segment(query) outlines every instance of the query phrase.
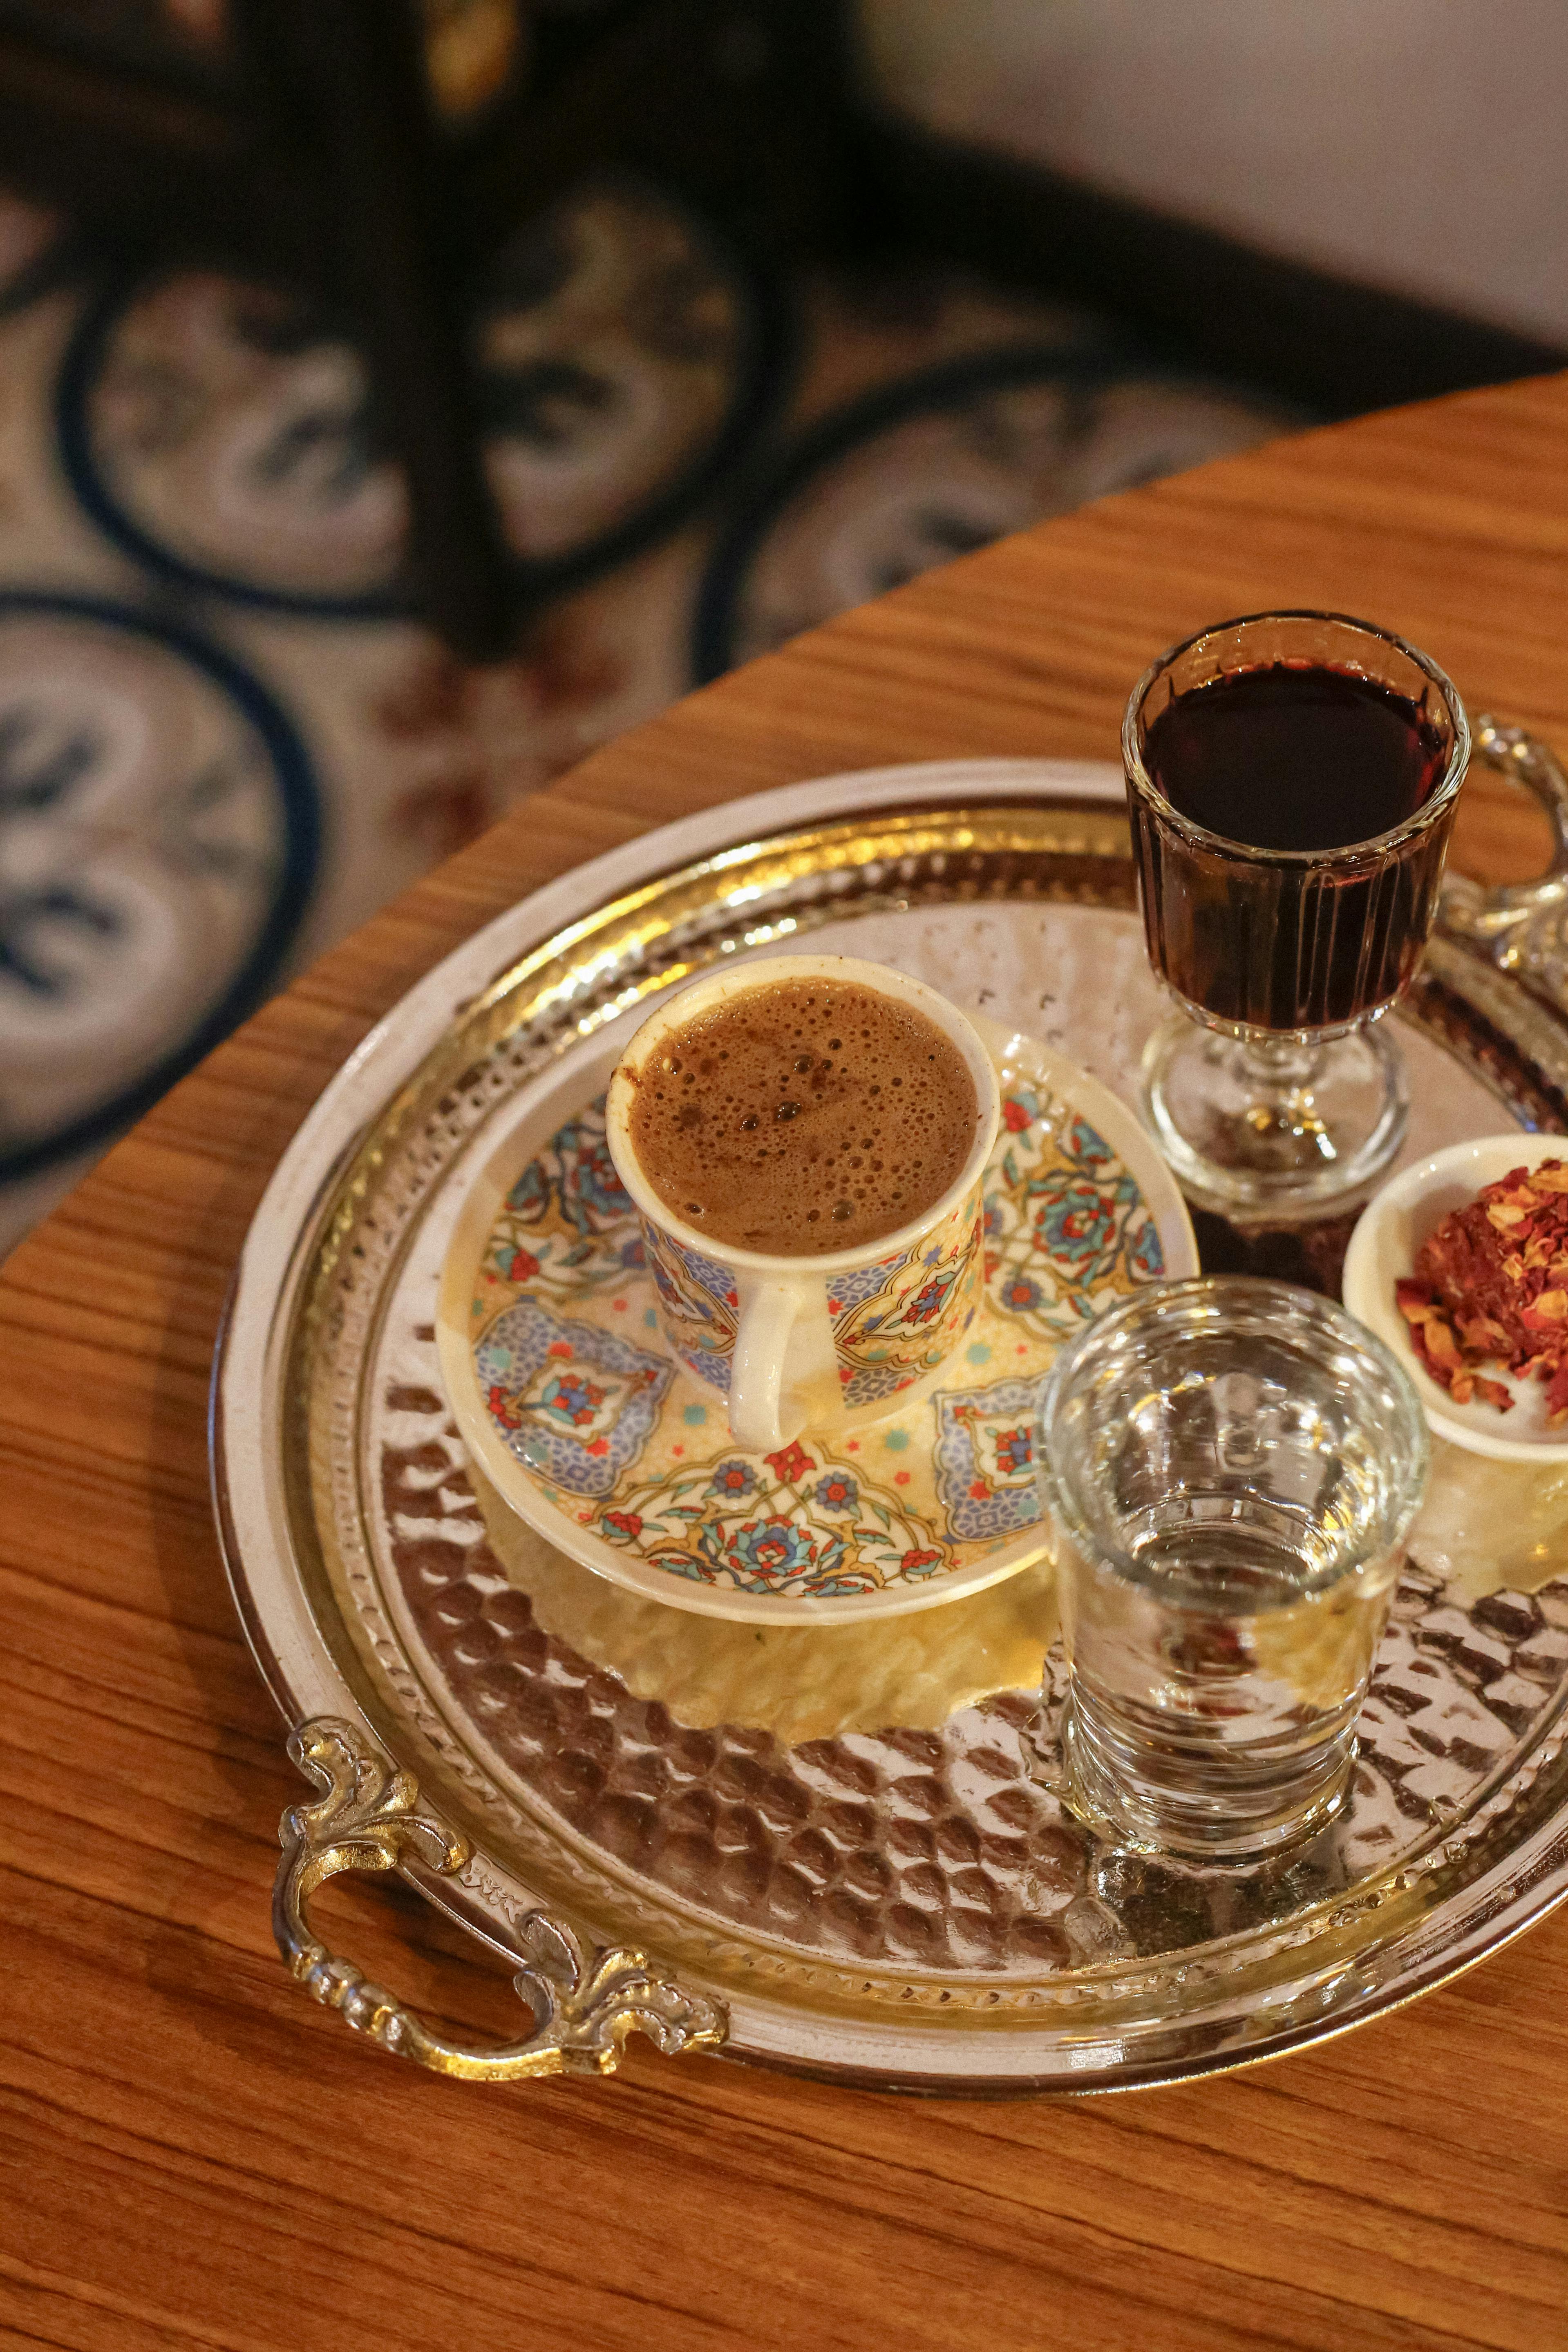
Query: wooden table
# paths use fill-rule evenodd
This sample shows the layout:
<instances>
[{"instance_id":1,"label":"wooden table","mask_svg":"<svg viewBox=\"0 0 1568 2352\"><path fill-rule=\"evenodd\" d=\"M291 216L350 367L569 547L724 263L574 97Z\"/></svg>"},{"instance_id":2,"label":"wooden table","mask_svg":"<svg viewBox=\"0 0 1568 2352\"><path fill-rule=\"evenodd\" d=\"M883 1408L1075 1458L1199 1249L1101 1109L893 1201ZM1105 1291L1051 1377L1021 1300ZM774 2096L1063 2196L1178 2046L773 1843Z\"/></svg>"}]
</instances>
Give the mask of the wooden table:
<instances>
[{"instance_id":1,"label":"wooden table","mask_svg":"<svg viewBox=\"0 0 1568 2352\"><path fill-rule=\"evenodd\" d=\"M1475 707L1524 721L1568 751L1568 379L1467 396L1305 436L1090 509L952 566L693 698L583 764L345 943L175 1090L10 1260L0 1281L0 1606L4 1612L4 2202L0 2206L0 2324L7 2341L81 2347L579 2347L759 2352L764 2347L1211 2352L1244 2347L1563 2347L1568 2329L1568 1910L1446 1990L1344 2039L1250 2074L1090 2103L921 2104L813 2086L702 2059L670 2064L635 2042L616 2080L484 2090L422 2075L359 2042L287 1980L267 1926L279 1810L302 1795L230 1609L207 1510L204 1412L215 1326L247 1222L285 1139L343 1055L413 978L495 910L576 862L665 819L761 787L861 764L973 753L1112 754L1126 687L1154 651L1204 622L1279 604L1371 614L1433 652ZM500 2025L510 2000L413 1895L382 1884L322 1899L363 1966L451 2018ZM1482 784L1468 820L1471 870L1530 870L1531 822Z\"/></svg>"}]
</instances>

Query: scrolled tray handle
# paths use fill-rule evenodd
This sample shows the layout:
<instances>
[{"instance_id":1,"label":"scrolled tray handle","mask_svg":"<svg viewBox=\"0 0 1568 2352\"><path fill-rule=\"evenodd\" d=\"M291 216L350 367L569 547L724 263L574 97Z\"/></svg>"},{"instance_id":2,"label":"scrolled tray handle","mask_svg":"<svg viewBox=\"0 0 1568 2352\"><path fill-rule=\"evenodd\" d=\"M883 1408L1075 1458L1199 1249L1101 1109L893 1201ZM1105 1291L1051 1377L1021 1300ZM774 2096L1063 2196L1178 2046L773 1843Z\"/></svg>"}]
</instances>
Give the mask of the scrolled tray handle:
<instances>
[{"instance_id":1,"label":"scrolled tray handle","mask_svg":"<svg viewBox=\"0 0 1568 2352\"><path fill-rule=\"evenodd\" d=\"M323 1795L283 1811L273 1911L274 1936L296 1981L382 2047L438 2073L470 2080L508 2081L561 2074L611 2074L629 2034L641 2031L667 2055L722 2046L728 2028L723 2005L686 1990L641 1952L627 1948L586 1948L569 1927L539 1910L525 1915L516 1931L528 1958L512 1984L532 2016L528 2035L500 2047L474 2048L445 2039L348 1961L336 1958L311 1934L306 1914L308 1899L325 1881L346 1871L388 1871L412 1857L444 1875L462 1868L469 1857L466 1840L424 1811L415 1776L386 1763L353 1725L340 1718L317 1717L297 1727L287 1741L289 1758Z\"/></svg>"},{"instance_id":2,"label":"scrolled tray handle","mask_svg":"<svg viewBox=\"0 0 1568 2352\"><path fill-rule=\"evenodd\" d=\"M1512 940L1536 915L1568 905L1568 775L1550 748L1522 728L1502 725L1484 714L1474 720L1472 753L1487 765L1525 785L1544 807L1553 827L1552 862L1544 875L1526 882L1488 887L1462 875L1448 874L1442 890L1442 919L1445 929L1475 941L1506 961Z\"/></svg>"}]
</instances>

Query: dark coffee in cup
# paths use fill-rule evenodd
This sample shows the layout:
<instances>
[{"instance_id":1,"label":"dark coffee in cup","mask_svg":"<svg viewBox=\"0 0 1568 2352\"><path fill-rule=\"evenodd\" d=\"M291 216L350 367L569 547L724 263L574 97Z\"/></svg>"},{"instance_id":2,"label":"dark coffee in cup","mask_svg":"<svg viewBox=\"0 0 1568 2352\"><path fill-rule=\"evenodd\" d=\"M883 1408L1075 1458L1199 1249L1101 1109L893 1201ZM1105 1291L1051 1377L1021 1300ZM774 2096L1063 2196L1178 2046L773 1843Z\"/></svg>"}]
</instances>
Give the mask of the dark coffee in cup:
<instances>
[{"instance_id":1,"label":"dark coffee in cup","mask_svg":"<svg viewBox=\"0 0 1568 2352\"><path fill-rule=\"evenodd\" d=\"M894 1233L930 1210L960 1177L973 1148L981 1116L975 1085L960 1047L919 1009L853 981L768 982L705 1010L665 1037L633 1076L630 1139L647 1181L673 1217L727 1245L773 1255L809 1256L852 1249Z\"/></svg>"}]
</instances>

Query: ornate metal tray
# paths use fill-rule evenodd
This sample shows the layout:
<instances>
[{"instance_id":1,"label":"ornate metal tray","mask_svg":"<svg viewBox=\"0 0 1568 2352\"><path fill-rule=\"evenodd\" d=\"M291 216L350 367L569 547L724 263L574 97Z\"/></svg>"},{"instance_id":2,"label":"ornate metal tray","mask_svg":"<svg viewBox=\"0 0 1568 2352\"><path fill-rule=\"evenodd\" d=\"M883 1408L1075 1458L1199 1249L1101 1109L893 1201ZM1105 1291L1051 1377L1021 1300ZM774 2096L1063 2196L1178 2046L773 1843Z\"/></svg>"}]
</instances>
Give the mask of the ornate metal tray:
<instances>
[{"instance_id":1,"label":"ornate metal tray","mask_svg":"<svg viewBox=\"0 0 1568 2352\"><path fill-rule=\"evenodd\" d=\"M285 1816L276 1927L297 1978L387 2047L448 2072L486 2078L611 2066L627 2032L872 2085L948 2092L1100 2089L1158 2082L1280 2053L1365 2019L1479 1959L1568 1892L1568 1478L1444 1453L1365 1709L1353 1805L1334 1831L1288 1866L1241 1874L1163 1868L1098 1847L1051 1794L1054 1601L1045 1570L888 1624L756 1629L680 1613L615 1588L551 1550L497 1504L466 1458L439 1388L432 1325L437 1272L467 1172L517 1090L710 961L796 939L898 961L967 1003L1069 1051L1125 1097L1157 1007L1135 916L1119 777L1100 766L988 761L847 776L743 803L667 830L582 870L500 918L411 992L328 1088L283 1160L247 1239L215 1374L214 1478L224 1550L246 1629L318 1797ZM1489 898L1459 890L1401 1020L1415 1102L1410 1152L1514 1124L1568 1129L1568 1036L1549 892ZM341 1869L395 1867L510 1963L531 2019L509 2048L471 2051L442 2039L314 1940L304 1913L312 1888ZM1284 1266L1329 1282L1344 1232L1244 1240L1210 1219L1199 1226L1209 1263Z\"/></svg>"}]
</instances>

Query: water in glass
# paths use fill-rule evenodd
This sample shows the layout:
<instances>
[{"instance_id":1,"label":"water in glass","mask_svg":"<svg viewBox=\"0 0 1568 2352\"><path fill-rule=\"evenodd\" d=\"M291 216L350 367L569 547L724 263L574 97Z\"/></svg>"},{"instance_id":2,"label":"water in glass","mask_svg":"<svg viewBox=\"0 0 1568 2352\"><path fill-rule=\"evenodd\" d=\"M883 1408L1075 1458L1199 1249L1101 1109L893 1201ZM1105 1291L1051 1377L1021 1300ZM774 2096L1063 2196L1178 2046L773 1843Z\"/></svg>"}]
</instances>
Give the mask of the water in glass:
<instances>
[{"instance_id":1,"label":"water in glass","mask_svg":"<svg viewBox=\"0 0 1568 2352\"><path fill-rule=\"evenodd\" d=\"M1062 1727L1067 1791L1073 1808L1115 1843L1145 1850L1243 1862L1312 1835L1339 1808L1352 1764L1354 1727L1425 1477L1428 1443L1419 1405L1400 1367L1342 1308L1279 1283L1201 1279L1154 1287L1090 1327L1060 1362L1043 1407L1042 1486L1055 1546L1070 1687Z\"/></svg>"}]
</instances>

